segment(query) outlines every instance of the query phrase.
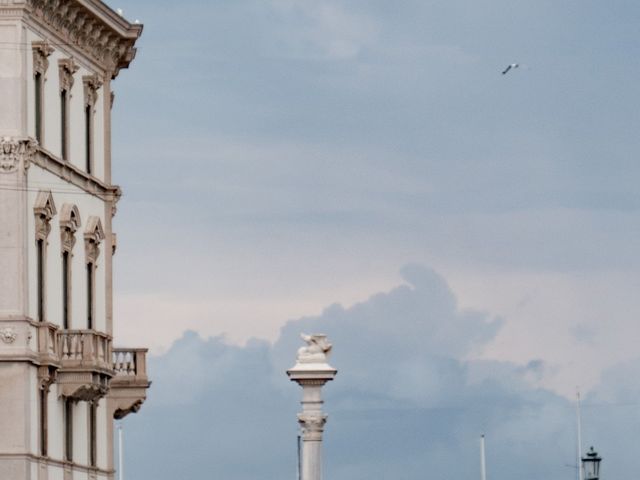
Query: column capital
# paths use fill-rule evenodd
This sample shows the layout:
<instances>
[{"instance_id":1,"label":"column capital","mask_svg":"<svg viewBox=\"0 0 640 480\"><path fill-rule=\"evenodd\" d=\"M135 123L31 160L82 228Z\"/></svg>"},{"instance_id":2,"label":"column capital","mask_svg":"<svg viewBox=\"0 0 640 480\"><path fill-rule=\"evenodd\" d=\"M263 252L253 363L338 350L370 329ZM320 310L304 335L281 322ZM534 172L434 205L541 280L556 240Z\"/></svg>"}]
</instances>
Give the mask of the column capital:
<instances>
[{"instance_id":1,"label":"column capital","mask_svg":"<svg viewBox=\"0 0 640 480\"><path fill-rule=\"evenodd\" d=\"M321 441L324 428L328 416L324 414L311 414L302 413L298 414L298 421L302 429L303 440L308 441Z\"/></svg>"}]
</instances>

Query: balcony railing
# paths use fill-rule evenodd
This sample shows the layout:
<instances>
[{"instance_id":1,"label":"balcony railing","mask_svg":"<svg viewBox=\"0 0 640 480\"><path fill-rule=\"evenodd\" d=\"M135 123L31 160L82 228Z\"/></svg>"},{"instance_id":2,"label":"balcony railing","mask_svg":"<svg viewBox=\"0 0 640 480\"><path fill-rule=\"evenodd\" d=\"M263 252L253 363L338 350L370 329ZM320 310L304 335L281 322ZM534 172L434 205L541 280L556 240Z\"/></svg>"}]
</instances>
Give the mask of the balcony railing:
<instances>
[{"instance_id":1,"label":"balcony railing","mask_svg":"<svg viewBox=\"0 0 640 480\"><path fill-rule=\"evenodd\" d=\"M137 348L139 349L113 349L112 358L113 363L112 367L115 375L111 381L109 397L111 402L114 418L119 419L131 413L137 412L146 398L146 390L151 386L147 376L146 363L146 359L147 349Z\"/></svg>"},{"instance_id":2,"label":"balcony railing","mask_svg":"<svg viewBox=\"0 0 640 480\"><path fill-rule=\"evenodd\" d=\"M110 360L111 354L111 338L107 335L103 333L90 330L63 330L60 332L61 354L62 368L89 367L107 371L111 371L112 367Z\"/></svg>"},{"instance_id":3,"label":"balcony railing","mask_svg":"<svg viewBox=\"0 0 640 480\"><path fill-rule=\"evenodd\" d=\"M107 334L90 330L60 330L59 334L61 368L58 373L57 382L62 387L62 395L77 400L91 401L103 396L108 392L110 380L114 373L112 368L111 355L111 337Z\"/></svg>"},{"instance_id":4,"label":"balcony railing","mask_svg":"<svg viewBox=\"0 0 640 480\"><path fill-rule=\"evenodd\" d=\"M146 354L148 350L140 348L136 349L126 349L114 348L112 354L113 368L115 375L119 380L123 380L126 378L147 378L146 365Z\"/></svg>"},{"instance_id":5,"label":"balcony railing","mask_svg":"<svg viewBox=\"0 0 640 480\"><path fill-rule=\"evenodd\" d=\"M40 356L40 360L42 364L59 364L60 360L60 354L58 328L56 325L49 323L39 323L37 329L38 352Z\"/></svg>"}]
</instances>

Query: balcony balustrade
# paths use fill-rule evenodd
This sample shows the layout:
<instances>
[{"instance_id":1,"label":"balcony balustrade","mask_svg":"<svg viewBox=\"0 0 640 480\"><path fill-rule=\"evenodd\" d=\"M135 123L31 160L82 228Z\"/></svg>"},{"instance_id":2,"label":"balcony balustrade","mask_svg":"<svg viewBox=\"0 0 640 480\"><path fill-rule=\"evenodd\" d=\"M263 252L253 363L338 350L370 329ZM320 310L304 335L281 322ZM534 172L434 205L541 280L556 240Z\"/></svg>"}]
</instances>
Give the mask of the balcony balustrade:
<instances>
[{"instance_id":1,"label":"balcony balustrade","mask_svg":"<svg viewBox=\"0 0 640 480\"><path fill-rule=\"evenodd\" d=\"M48 390L49 386L55 381L60 364L61 356L58 326L47 322L42 322L37 325L37 341L39 361L40 365L38 369L38 376L41 383L41 388Z\"/></svg>"},{"instance_id":2,"label":"balcony balustrade","mask_svg":"<svg viewBox=\"0 0 640 480\"><path fill-rule=\"evenodd\" d=\"M150 385L147 374L146 367L146 359L147 349L138 348L136 349L114 349L112 356L113 363L112 368L115 374L111 381L110 388L109 397L114 418L120 419L132 412L137 412L146 398L146 391Z\"/></svg>"},{"instance_id":3,"label":"balcony balustrade","mask_svg":"<svg viewBox=\"0 0 640 480\"><path fill-rule=\"evenodd\" d=\"M77 400L91 401L103 396L108 392L110 380L114 374L111 359L111 339L109 335L91 330L61 330L59 334L61 368L57 377L57 382L61 387L63 396Z\"/></svg>"}]
</instances>

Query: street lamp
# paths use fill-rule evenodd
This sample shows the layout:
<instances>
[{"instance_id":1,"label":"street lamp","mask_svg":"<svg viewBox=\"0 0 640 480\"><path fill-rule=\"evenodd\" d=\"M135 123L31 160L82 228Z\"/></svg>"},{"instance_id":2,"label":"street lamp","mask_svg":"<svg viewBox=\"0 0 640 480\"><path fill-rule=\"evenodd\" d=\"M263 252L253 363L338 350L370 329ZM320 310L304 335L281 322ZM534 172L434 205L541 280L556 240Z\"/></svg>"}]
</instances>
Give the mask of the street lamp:
<instances>
[{"instance_id":1,"label":"street lamp","mask_svg":"<svg viewBox=\"0 0 640 480\"><path fill-rule=\"evenodd\" d=\"M598 480L599 478L600 463L602 460L595 451L593 445L587 453L585 457L582 458L582 466L584 473L584 480Z\"/></svg>"}]
</instances>

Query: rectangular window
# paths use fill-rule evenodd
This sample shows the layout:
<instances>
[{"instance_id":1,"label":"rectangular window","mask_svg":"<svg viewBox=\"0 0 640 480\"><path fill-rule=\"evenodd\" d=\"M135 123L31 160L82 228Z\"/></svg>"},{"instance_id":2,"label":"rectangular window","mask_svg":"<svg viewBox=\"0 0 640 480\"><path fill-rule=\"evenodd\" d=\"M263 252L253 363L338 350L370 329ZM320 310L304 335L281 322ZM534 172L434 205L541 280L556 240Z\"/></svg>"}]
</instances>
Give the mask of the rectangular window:
<instances>
[{"instance_id":1,"label":"rectangular window","mask_svg":"<svg viewBox=\"0 0 640 480\"><path fill-rule=\"evenodd\" d=\"M64 456L65 460L69 461L73 460L73 401L65 397L64 402Z\"/></svg>"},{"instance_id":2,"label":"rectangular window","mask_svg":"<svg viewBox=\"0 0 640 480\"><path fill-rule=\"evenodd\" d=\"M69 329L70 319L70 277L69 252L64 251L62 255L62 291L63 313L63 329Z\"/></svg>"},{"instance_id":3,"label":"rectangular window","mask_svg":"<svg viewBox=\"0 0 640 480\"><path fill-rule=\"evenodd\" d=\"M89 461L91 466L96 466L97 462L97 405L94 401L89 404L89 437L88 435L89 443Z\"/></svg>"},{"instance_id":4,"label":"rectangular window","mask_svg":"<svg viewBox=\"0 0 640 480\"><path fill-rule=\"evenodd\" d=\"M40 389L40 394L40 452L42 456L47 456L48 444L48 391L44 389Z\"/></svg>"},{"instance_id":5,"label":"rectangular window","mask_svg":"<svg viewBox=\"0 0 640 480\"><path fill-rule=\"evenodd\" d=\"M37 72L34 77L35 109L35 136L37 141L42 145L42 124L43 112L42 108L43 104L43 79L41 73Z\"/></svg>"},{"instance_id":6,"label":"rectangular window","mask_svg":"<svg viewBox=\"0 0 640 480\"><path fill-rule=\"evenodd\" d=\"M44 274L44 239L38 239L36 247L37 247L37 308L38 320L41 322L45 321L44 308L44 291L45 287Z\"/></svg>"},{"instance_id":7,"label":"rectangular window","mask_svg":"<svg viewBox=\"0 0 640 480\"><path fill-rule=\"evenodd\" d=\"M94 328L93 322L94 302L94 267L93 263L88 263L87 266L87 328L91 330Z\"/></svg>"},{"instance_id":8,"label":"rectangular window","mask_svg":"<svg viewBox=\"0 0 640 480\"><path fill-rule=\"evenodd\" d=\"M92 173L93 153L93 122L92 105L85 105L85 146L86 168L86 172L90 174Z\"/></svg>"},{"instance_id":9,"label":"rectangular window","mask_svg":"<svg viewBox=\"0 0 640 480\"><path fill-rule=\"evenodd\" d=\"M67 160L68 154L68 95L66 90L62 90L60 94L60 110L61 114L60 118L61 138L61 157L63 160Z\"/></svg>"}]
</instances>

